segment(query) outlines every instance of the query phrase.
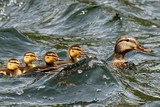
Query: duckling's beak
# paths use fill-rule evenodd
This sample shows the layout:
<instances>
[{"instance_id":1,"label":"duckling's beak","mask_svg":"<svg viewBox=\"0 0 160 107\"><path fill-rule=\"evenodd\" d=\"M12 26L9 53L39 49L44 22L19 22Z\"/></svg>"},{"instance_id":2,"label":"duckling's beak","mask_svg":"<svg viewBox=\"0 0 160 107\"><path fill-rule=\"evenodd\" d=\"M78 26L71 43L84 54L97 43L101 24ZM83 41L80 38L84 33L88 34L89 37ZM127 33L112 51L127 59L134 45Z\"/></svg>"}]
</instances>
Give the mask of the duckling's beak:
<instances>
[{"instance_id":1,"label":"duckling's beak","mask_svg":"<svg viewBox=\"0 0 160 107\"><path fill-rule=\"evenodd\" d=\"M96 55L91 53L91 54L88 55L88 57L93 59L97 59Z\"/></svg>"},{"instance_id":2,"label":"duckling's beak","mask_svg":"<svg viewBox=\"0 0 160 107\"><path fill-rule=\"evenodd\" d=\"M81 53L82 56L88 55L85 53Z\"/></svg>"},{"instance_id":3,"label":"duckling's beak","mask_svg":"<svg viewBox=\"0 0 160 107\"><path fill-rule=\"evenodd\" d=\"M36 58L35 61L44 61L42 59Z\"/></svg>"},{"instance_id":4,"label":"duckling's beak","mask_svg":"<svg viewBox=\"0 0 160 107\"><path fill-rule=\"evenodd\" d=\"M57 58L56 62L57 61L65 61L63 59Z\"/></svg>"},{"instance_id":5,"label":"duckling's beak","mask_svg":"<svg viewBox=\"0 0 160 107\"><path fill-rule=\"evenodd\" d=\"M83 57L88 56L88 53L81 53L82 58Z\"/></svg>"},{"instance_id":6,"label":"duckling's beak","mask_svg":"<svg viewBox=\"0 0 160 107\"><path fill-rule=\"evenodd\" d=\"M138 50L145 52L152 52L152 50L147 48L142 47L144 46L138 45L137 47L137 51Z\"/></svg>"}]
</instances>

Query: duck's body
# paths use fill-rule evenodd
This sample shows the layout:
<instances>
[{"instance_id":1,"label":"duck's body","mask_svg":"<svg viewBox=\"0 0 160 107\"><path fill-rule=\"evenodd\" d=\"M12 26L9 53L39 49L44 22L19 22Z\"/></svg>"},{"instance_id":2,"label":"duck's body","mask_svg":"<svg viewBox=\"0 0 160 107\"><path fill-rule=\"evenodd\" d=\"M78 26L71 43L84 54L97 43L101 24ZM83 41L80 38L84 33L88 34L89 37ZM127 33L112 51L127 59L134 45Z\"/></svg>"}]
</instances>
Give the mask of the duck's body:
<instances>
[{"instance_id":1,"label":"duck's body","mask_svg":"<svg viewBox=\"0 0 160 107\"><path fill-rule=\"evenodd\" d=\"M15 76L23 74L22 73L21 69L20 68L20 64L19 60L15 59L10 59L9 61L8 59L7 66L3 68L0 68L0 72L2 75Z\"/></svg>"},{"instance_id":2,"label":"duck's body","mask_svg":"<svg viewBox=\"0 0 160 107\"><path fill-rule=\"evenodd\" d=\"M23 62L24 60L25 66L23 67L21 67L21 69L23 72L24 73L25 73L30 69L37 66L34 64L32 63L37 60L37 55L33 52L26 52L23 57Z\"/></svg>"},{"instance_id":3,"label":"duck's body","mask_svg":"<svg viewBox=\"0 0 160 107\"><path fill-rule=\"evenodd\" d=\"M135 38L128 36L121 36L116 42L114 53L112 63L112 65L118 68L122 69L126 69L128 68L128 64L125 59L125 54L133 50L136 50L144 52L151 52L151 50L149 49L144 48L137 42Z\"/></svg>"},{"instance_id":4,"label":"duck's body","mask_svg":"<svg viewBox=\"0 0 160 107\"><path fill-rule=\"evenodd\" d=\"M5 67L4 68L0 68L0 75L7 75L7 72L5 71L9 70Z\"/></svg>"}]
</instances>

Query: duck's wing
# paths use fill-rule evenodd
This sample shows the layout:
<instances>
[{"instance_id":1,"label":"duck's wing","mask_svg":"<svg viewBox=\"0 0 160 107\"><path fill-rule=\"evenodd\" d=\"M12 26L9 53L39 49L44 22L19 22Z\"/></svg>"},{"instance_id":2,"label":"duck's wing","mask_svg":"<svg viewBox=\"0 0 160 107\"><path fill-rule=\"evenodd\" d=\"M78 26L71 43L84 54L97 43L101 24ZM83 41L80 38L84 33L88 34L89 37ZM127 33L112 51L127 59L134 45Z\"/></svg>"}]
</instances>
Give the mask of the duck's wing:
<instances>
[{"instance_id":1,"label":"duck's wing","mask_svg":"<svg viewBox=\"0 0 160 107\"><path fill-rule=\"evenodd\" d=\"M8 69L4 67L2 68L0 68L0 75L6 75L6 73Z\"/></svg>"},{"instance_id":2,"label":"duck's wing","mask_svg":"<svg viewBox=\"0 0 160 107\"><path fill-rule=\"evenodd\" d=\"M78 70L81 70L86 69L84 70L88 69L88 66L90 68L88 65L89 62L94 59L93 57L85 56L85 57L79 60L78 62L70 64L64 67L65 68L61 70L55 77L56 78L61 78L71 75L75 73L77 73Z\"/></svg>"},{"instance_id":3,"label":"duck's wing","mask_svg":"<svg viewBox=\"0 0 160 107\"><path fill-rule=\"evenodd\" d=\"M72 62L62 61L56 61L55 63L56 65L61 66L62 64L62 66L66 64L70 64Z\"/></svg>"},{"instance_id":4,"label":"duck's wing","mask_svg":"<svg viewBox=\"0 0 160 107\"><path fill-rule=\"evenodd\" d=\"M24 74L28 74L29 72L29 74L33 72L35 72L39 70L47 68L46 67L46 65L42 66L39 66L33 67L27 70Z\"/></svg>"},{"instance_id":5,"label":"duck's wing","mask_svg":"<svg viewBox=\"0 0 160 107\"><path fill-rule=\"evenodd\" d=\"M37 66L32 68L28 70L27 71L25 74L35 73L36 71L36 73L39 72L44 72L42 73L47 72L58 72L62 70L63 68L64 70L64 66L65 67L69 64L62 64L64 65L60 65L55 67L53 66L54 67L49 67L45 65L43 66Z\"/></svg>"}]
</instances>

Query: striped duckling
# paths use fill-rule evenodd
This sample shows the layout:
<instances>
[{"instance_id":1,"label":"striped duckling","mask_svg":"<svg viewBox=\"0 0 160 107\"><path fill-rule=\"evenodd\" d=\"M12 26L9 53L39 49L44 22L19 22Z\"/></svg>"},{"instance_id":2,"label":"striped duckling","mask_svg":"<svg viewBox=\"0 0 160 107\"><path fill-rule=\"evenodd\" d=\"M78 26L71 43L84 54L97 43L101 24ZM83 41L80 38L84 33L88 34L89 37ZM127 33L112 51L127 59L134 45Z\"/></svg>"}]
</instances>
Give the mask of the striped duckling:
<instances>
[{"instance_id":1,"label":"striped duckling","mask_svg":"<svg viewBox=\"0 0 160 107\"><path fill-rule=\"evenodd\" d=\"M0 68L0 72L2 75L15 76L23 74L22 73L21 69L20 68L20 61L16 59L12 58L13 59L9 59L7 63L6 67L2 68Z\"/></svg>"},{"instance_id":2,"label":"striped duckling","mask_svg":"<svg viewBox=\"0 0 160 107\"><path fill-rule=\"evenodd\" d=\"M36 65L32 63L35 62L37 59L37 55L33 52L26 52L23 57L23 62L24 60L25 65L26 66L22 67L21 68L23 72L23 73L28 72L26 71L32 68L37 66Z\"/></svg>"},{"instance_id":3,"label":"striped duckling","mask_svg":"<svg viewBox=\"0 0 160 107\"><path fill-rule=\"evenodd\" d=\"M61 64L56 64L56 61L63 61L59 59L57 53L56 53L52 51L49 51L44 54L44 59L45 65L40 65L32 68L27 71L28 72L33 72L38 70L39 71L45 71L43 72L51 70L52 71L59 71L57 70L61 67L59 65Z\"/></svg>"},{"instance_id":4,"label":"striped duckling","mask_svg":"<svg viewBox=\"0 0 160 107\"><path fill-rule=\"evenodd\" d=\"M67 55L69 59L69 60L70 63L74 63L80 60L80 58L84 55L85 55L83 51L83 50L79 45L75 44L75 45L70 46L68 49Z\"/></svg>"}]
</instances>

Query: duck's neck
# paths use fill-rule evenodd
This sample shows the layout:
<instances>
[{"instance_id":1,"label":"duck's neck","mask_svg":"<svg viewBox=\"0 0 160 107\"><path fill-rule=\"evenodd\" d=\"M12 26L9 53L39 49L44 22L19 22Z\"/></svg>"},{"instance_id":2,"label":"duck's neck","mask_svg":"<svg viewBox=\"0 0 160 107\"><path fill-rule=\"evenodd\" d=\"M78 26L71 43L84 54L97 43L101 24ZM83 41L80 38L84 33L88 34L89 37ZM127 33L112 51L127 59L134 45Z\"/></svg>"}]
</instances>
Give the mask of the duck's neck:
<instances>
[{"instance_id":1,"label":"duck's neck","mask_svg":"<svg viewBox=\"0 0 160 107\"><path fill-rule=\"evenodd\" d=\"M78 61L78 58L73 58L73 56L70 60L71 63L74 63Z\"/></svg>"},{"instance_id":2,"label":"duck's neck","mask_svg":"<svg viewBox=\"0 0 160 107\"><path fill-rule=\"evenodd\" d=\"M71 63L75 63L76 62L76 58L70 56L70 61Z\"/></svg>"},{"instance_id":3,"label":"duck's neck","mask_svg":"<svg viewBox=\"0 0 160 107\"><path fill-rule=\"evenodd\" d=\"M113 60L112 61L112 65L118 67L119 68L123 68L125 63L125 54L123 52L122 54L118 53L114 53Z\"/></svg>"},{"instance_id":4,"label":"duck's neck","mask_svg":"<svg viewBox=\"0 0 160 107\"><path fill-rule=\"evenodd\" d=\"M25 67L35 67L35 65L31 63L29 63L25 65L27 66Z\"/></svg>"}]
</instances>

